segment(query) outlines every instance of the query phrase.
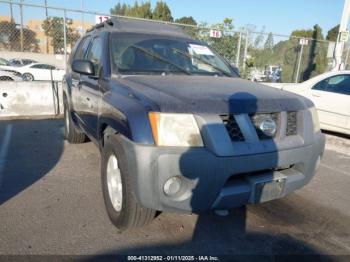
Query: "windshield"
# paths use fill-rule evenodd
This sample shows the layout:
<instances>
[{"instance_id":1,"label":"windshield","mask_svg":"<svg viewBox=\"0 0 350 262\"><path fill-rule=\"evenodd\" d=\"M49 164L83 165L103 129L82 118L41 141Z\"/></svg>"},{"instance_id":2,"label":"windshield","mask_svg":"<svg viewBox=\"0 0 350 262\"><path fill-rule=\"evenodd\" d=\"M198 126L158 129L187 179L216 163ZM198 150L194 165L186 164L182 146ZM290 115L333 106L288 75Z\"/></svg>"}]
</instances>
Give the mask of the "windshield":
<instances>
[{"instance_id":1,"label":"windshield","mask_svg":"<svg viewBox=\"0 0 350 262\"><path fill-rule=\"evenodd\" d=\"M207 46L199 42L193 40L178 38L174 38L167 36L159 36L142 34L124 33L117 33L111 35L111 44L112 62L115 73L124 74L178 74L199 75L224 76L233 77L232 73L228 64L211 49Z\"/></svg>"}]
</instances>

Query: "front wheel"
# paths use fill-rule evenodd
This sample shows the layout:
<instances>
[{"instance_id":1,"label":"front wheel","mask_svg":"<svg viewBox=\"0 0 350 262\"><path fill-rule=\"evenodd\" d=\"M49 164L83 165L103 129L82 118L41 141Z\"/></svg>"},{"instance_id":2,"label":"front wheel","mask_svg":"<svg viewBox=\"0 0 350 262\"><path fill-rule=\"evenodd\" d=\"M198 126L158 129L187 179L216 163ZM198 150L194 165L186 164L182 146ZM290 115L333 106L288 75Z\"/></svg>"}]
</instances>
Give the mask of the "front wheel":
<instances>
[{"instance_id":1,"label":"front wheel","mask_svg":"<svg viewBox=\"0 0 350 262\"><path fill-rule=\"evenodd\" d=\"M24 79L28 81L34 81L34 76L32 74L28 73L24 73L23 76Z\"/></svg>"},{"instance_id":2,"label":"front wheel","mask_svg":"<svg viewBox=\"0 0 350 262\"><path fill-rule=\"evenodd\" d=\"M119 141L119 138L117 134L106 134L104 138L104 145L101 152L101 170L102 188L106 209L111 222L121 231L143 226L149 224L154 218L157 211L146 208L140 205L136 199L132 188L132 184L130 174L129 174L125 155L124 151Z\"/></svg>"}]
</instances>

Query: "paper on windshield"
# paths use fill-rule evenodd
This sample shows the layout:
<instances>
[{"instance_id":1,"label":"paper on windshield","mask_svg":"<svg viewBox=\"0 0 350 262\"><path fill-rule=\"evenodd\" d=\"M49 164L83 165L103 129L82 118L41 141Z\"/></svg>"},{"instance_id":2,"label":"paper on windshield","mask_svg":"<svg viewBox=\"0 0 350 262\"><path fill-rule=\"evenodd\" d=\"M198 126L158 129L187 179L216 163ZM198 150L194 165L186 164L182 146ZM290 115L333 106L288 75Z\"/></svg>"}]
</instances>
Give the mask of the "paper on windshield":
<instances>
[{"instance_id":1,"label":"paper on windshield","mask_svg":"<svg viewBox=\"0 0 350 262\"><path fill-rule=\"evenodd\" d=\"M191 44L189 44L190 48L189 46L189 52L192 53L194 52L195 53L199 55L203 55L214 56L214 55L210 49L206 46Z\"/></svg>"}]
</instances>

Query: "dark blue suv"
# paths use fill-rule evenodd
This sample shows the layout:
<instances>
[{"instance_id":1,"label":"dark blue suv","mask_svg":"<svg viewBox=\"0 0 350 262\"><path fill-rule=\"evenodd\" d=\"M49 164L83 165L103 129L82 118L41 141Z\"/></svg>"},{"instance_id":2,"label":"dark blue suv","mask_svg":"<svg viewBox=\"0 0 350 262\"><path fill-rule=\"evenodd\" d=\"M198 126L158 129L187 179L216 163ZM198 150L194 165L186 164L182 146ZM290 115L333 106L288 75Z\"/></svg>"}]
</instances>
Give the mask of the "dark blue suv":
<instances>
[{"instance_id":1,"label":"dark blue suv","mask_svg":"<svg viewBox=\"0 0 350 262\"><path fill-rule=\"evenodd\" d=\"M176 26L161 23L122 19L112 19L94 27L77 44L70 57L66 76L64 80L65 136L70 143L80 143L89 139L97 145L101 152L101 164L102 186L106 208L111 221L121 230L144 225L153 219L157 211L200 212L211 210L225 210L242 205L259 203L279 198L307 184L313 176L320 162L324 149L325 139L320 131L317 114L312 102L300 96L240 79L234 68L205 43L193 39Z\"/></svg>"}]
</instances>

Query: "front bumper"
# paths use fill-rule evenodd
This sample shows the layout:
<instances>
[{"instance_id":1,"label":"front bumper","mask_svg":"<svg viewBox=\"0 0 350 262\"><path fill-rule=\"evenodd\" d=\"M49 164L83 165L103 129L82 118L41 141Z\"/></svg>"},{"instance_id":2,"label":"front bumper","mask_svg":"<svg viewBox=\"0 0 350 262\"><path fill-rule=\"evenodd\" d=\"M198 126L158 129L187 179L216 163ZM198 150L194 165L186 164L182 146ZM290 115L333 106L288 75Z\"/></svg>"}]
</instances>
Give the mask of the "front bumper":
<instances>
[{"instance_id":1,"label":"front bumper","mask_svg":"<svg viewBox=\"0 0 350 262\"><path fill-rule=\"evenodd\" d=\"M278 150L274 152L231 156L218 156L205 148L191 148L187 149L174 147L160 147L136 144L122 136L122 143L127 159L129 172L132 176L134 193L139 202L146 207L162 211L191 212L199 212L214 209L230 208L247 204L263 202L263 199L257 199L254 195L254 184L268 181L281 176L285 178L285 184L279 198L306 185L313 177L318 162L324 151L325 141L324 135L319 132L314 134L313 141L310 145L283 150ZM182 183L181 194L174 197L169 197L165 195L163 188L166 181L173 176L181 177Z\"/></svg>"}]
</instances>

